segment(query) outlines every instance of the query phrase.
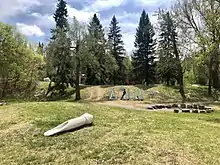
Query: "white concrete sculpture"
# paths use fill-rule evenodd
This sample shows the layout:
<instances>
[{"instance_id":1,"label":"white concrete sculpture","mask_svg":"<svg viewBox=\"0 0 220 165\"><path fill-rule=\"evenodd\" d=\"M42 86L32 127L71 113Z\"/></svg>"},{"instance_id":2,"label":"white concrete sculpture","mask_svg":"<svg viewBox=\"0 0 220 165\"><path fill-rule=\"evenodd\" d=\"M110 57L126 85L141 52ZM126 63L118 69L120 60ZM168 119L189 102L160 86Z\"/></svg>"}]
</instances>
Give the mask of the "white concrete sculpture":
<instances>
[{"instance_id":1,"label":"white concrete sculpture","mask_svg":"<svg viewBox=\"0 0 220 165\"><path fill-rule=\"evenodd\" d=\"M93 121L93 115L86 113L84 114L79 117L72 119L69 120L63 123L52 129L45 132L44 135L45 136L49 136L59 133L70 130L77 128L81 126L91 124Z\"/></svg>"}]
</instances>

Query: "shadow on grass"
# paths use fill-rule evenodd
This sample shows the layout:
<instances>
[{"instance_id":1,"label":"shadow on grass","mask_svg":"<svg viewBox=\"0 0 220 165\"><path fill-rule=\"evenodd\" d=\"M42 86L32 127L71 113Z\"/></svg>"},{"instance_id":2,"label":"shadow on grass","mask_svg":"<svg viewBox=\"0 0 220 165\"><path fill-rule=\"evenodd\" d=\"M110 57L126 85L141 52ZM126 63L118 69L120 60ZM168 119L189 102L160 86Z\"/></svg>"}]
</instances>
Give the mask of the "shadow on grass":
<instances>
[{"instance_id":1,"label":"shadow on grass","mask_svg":"<svg viewBox=\"0 0 220 165\"><path fill-rule=\"evenodd\" d=\"M162 84L156 84L145 86L147 85L140 84L136 84L138 85L134 85L134 87L144 90L147 90L151 88L160 86Z\"/></svg>"},{"instance_id":2,"label":"shadow on grass","mask_svg":"<svg viewBox=\"0 0 220 165\"><path fill-rule=\"evenodd\" d=\"M68 88L65 92L65 94L61 96L59 94L55 95L57 94L53 95L52 95L48 97L47 97L45 101L62 101L72 98L70 97L76 93L76 90L74 88L70 89ZM87 85L81 85L80 88L80 90L82 90L88 87L91 87Z\"/></svg>"},{"instance_id":3,"label":"shadow on grass","mask_svg":"<svg viewBox=\"0 0 220 165\"><path fill-rule=\"evenodd\" d=\"M207 121L208 122L220 124L220 118L216 118L212 119L201 119Z\"/></svg>"},{"instance_id":4,"label":"shadow on grass","mask_svg":"<svg viewBox=\"0 0 220 165\"><path fill-rule=\"evenodd\" d=\"M94 124L92 123L90 124L84 125L70 130L61 132L50 136L50 137L54 137L59 136L64 134L69 133L75 132L85 128L88 128L94 126Z\"/></svg>"},{"instance_id":5,"label":"shadow on grass","mask_svg":"<svg viewBox=\"0 0 220 165\"><path fill-rule=\"evenodd\" d=\"M214 97L210 97L208 94L208 92L207 87L186 87L185 90L186 95L188 95L189 102L205 101L214 101Z\"/></svg>"}]
</instances>

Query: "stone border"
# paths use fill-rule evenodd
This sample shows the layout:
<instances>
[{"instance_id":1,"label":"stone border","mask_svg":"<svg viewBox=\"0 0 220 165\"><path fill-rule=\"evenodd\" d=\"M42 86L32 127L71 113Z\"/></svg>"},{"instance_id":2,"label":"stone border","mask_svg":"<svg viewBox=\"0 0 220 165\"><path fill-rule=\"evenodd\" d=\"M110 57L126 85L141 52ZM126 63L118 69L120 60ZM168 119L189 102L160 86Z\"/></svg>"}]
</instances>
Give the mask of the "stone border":
<instances>
[{"instance_id":1,"label":"stone border","mask_svg":"<svg viewBox=\"0 0 220 165\"><path fill-rule=\"evenodd\" d=\"M210 107L206 107L205 105L197 104L177 104L173 103L175 104L161 104L151 105L147 106L147 109L152 110L159 110L170 109L174 109L174 113L181 113L179 112L186 113L210 113L215 111Z\"/></svg>"},{"instance_id":2,"label":"stone border","mask_svg":"<svg viewBox=\"0 0 220 165\"><path fill-rule=\"evenodd\" d=\"M8 105L8 102L0 102L0 106L7 105Z\"/></svg>"}]
</instances>

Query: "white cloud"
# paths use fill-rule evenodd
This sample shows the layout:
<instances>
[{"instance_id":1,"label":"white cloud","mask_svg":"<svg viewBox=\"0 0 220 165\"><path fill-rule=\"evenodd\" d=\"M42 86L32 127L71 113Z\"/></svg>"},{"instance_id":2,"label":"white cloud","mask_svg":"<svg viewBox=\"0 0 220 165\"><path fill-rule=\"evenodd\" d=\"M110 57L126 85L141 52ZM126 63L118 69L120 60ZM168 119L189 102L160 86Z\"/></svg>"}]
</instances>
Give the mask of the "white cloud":
<instances>
[{"instance_id":1,"label":"white cloud","mask_svg":"<svg viewBox=\"0 0 220 165\"><path fill-rule=\"evenodd\" d=\"M47 14L43 15L39 13L31 13L30 15L35 18L34 24L36 24L36 25L41 27L42 28L53 28L55 26L55 22L53 16L54 15L51 15Z\"/></svg>"},{"instance_id":2,"label":"white cloud","mask_svg":"<svg viewBox=\"0 0 220 165\"><path fill-rule=\"evenodd\" d=\"M70 7L72 6L67 5L67 7L69 19L71 19L75 16L76 17L78 21L83 22L88 22L90 18L94 15L95 12L90 11L78 10L74 8Z\"/></svg>"},{"instance_id":3,"label":"white cloud","mask_svg":"<svg viewBox=\"0 0 220 165\"><path fill-rule=\"evenodd\" d=\"M20 13L26 12L28 9L34 6L38 6L41 5L39 1L40 0L1 0L0 5L0 20L3 20L11 16L14 16Z\"/></svg>"},{"instance_id":4,"label":"white cloud","mask_svg":"<svg viewBox=\"0 0 220 165\"><path fill-rule=\"evenodd\" d=\"M131 12L123 11L123 13L119 15L116 15L117 20L121 20L120 21L125 19L128 20L139 20L140 16L140 13L135 12Z\"/></svg>"},{"instance_id":5,"label":"white cloud","mask_svg":"<svg viewBox=\"0 0 220 165\"><path fill-rule=\"evenodd\" d=\"M127 52L130 54L134 48L135 34L136 33L131 33L133 32L129 33L125 33L123 34L123 38L124 46Z\"/></svg>"},{"instance_id":6,"label":"white cloud","mask_svg":"<svg viewBox=\"0 0 220 165\"><path fill-rule=\"evenodd\" d=\"M33 36L40 37L45 35L38 26L34 25L28 25L21 23L16 23L16 28L17 26L18 31L27 36Z\"/></svg>"},{"instance_id":7,"label":"white cloud","mask_svg":"<svg viewBox=\"0 0 220 165\"><path fill-rule=\"evenodd\" d=\"M138 3L136 4L140 3L142 5L152 5L165 4L166 3L167 4L171 4L169 3L173 2L173 0L134 0Z\"/></svg>"},{"instance_id":8,"label":"white cloud","mask_svg":"<svg viewBox=\"0 0 220 165\"><path fill-rule=\"evenodd\" d=\"M55 22L53 16L53 14L43 14L45 15L38 13L31 13L30 15L35 18L34 24L35 24L42 28L53 28L55 26ZM76 17L78 21L82 22L87 23L89 20L94 14L94 12L89 12L89 11L87 12L82 10L78 10L74 8L73 8L69 5L67 5L68 15L68 20L72 20L74 16Z\"/></svg>"},{"instance_id":9,"label":"white cloud","mask_svg":"<svg viewBox=\"0 0 220 165\"><path fill-rule=\"evenodd\" d=\"M135 0L136 2L141 4L142 5L149 5L158 4L156 3L161 2L161 0Z\"/></svg>"},{"instance_id":10,"label":"white cloud","mask_svg":"<svg viewBox=\"0 0 220 165\"><path fill-rule=\"evenodd\" d=\"M157 9L158 8L165 8L170 7L175 0L134 0L136 1L136 5L140 7L148 7L155 8L156 11Z\"/></svg>"},{"instance_id":11,"label":"white cloud","mask_svg":"<svg viewBox=\"0 0 220 165\"><path fill-rule=\"evenodd\" d=\"M96 0L93 4L89 6L84 9L86 11L92 11L97 12L109 9L113 7L118 7L126 1L127 0Z\"/></svg>"}]
</instances>

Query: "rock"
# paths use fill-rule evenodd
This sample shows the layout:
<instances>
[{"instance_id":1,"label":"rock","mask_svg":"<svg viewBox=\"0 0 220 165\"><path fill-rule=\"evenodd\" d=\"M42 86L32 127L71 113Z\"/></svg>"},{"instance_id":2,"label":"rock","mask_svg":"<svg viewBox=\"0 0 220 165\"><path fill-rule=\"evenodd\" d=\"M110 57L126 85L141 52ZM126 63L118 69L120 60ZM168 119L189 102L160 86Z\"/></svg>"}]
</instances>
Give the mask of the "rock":
<instances>
[{"instance_id":1,"label":"rock","mask_svg":"<svg viewBox=\"0 0 220 165\"><path fill-rule=\"evenodd\" d=\"M174 109L174 113L179 113L179 109Z\"/></svg>"},{"instance_id":2,"label":"rock","mask_svg":"<svg viewBox=\"0 0 220 165\"><path fill-rule=\"evenodd\" d=\"M156 109L157 109L157 106L156 105L152 105L153 108Z\"/></svg>"},{"instance_id":3,"label":"rock","mask_svg":"<svg viewBox=\"0 0 220 165\"><path fill-rule=\"evenodd\" d=\"M158 105L154 105L155 109L160 109L160 106L157 104Z\"/></svg>"},{"instance_id":4,"label":"rock","mask_svg":"<svg viewBox=\"0 0 220 165\"><path fill-rule=\"evenodd\" d=\"M170 104L166 105L165 104L165 108L169 108L168 109L172 108L172 105L168 105Z\"/></svg>"},{"instance_id":5,"label":"rock","mask_svg":"<svg viewBox=\"0 0 220 165\"><path fill-rule=\"evenodd\" d=\"M206 110L201 110L198 112L202 113L206 113Z\"/></svg>"},{"instance_id":6,"label":"rock","mask_svg":"<svg viewBox=\"0 0 220 165\"><path fill-rule=\"evenodd\" d=\"M192 110L192 113L199 113L199 111L197 110Z\"/></svg>"},{"instance_id":7,"label":"rock","mask_svg":"<svg viewBox=\"0 0 220 165\"><path fill-rule=\"evenodd\" d=\"M194 109L198 109L198 105L196 104L194 104L193 107Z\"/></svg>"},{"instance_id":8,"label":"rock","mask_svg":"<svg viewBox=\"0 0 220 165\"><path fill-rule=\"evenodd\" d=\"M164 105L161 105L161 108L164 109L166 108L166 105L162 104Z\"/></svg>"},{"instance_id":9,"label":"rock","mask_svg":"<svg viewBox=\"0 0 220 165\"><path fill-rule=\"evenodd\" d=\"M159 108L157 109L161 109L165 108L165 105L161 104L160 104L156 106Z\"/></svg>"},{"instance_id":10,"label":"rock","mask_svg":"<svg viewBox=\"0 0 220 165\"><path fill-rule=\"evenodd\" d=\"M198 108L202 110L206 109L205 108L205 106L203 105L199 105Z\"/></svg>"},{"instance_id":11,"label":"rock","mask_svg":"<svg viewBox=\"0 0 220 165\"><path fill-rule=\"evenodd\" d=\"M8 105L8 102L0 102L0 106L7 105Z\"/></svg>"},{"instance_id":12,"label":"rock","mask_svg":"<svg viewBox=\"0 0 220 165\"><path fill-rule=\"evenodd\" d=\"M180 107L182 108L186 108L186 104L181 104Z\"/></svg>"},{"instance_id":13,"label":"rock","mask_svg":"<svg viewBox=\"0 0 220 165\"><path fill-rule=\"evenodd\" d=\"M211 110L206 110L207 113L211 113Z\"/></svg>"},{"instance_id":14,"label":"rock","mask_svg":"<svg viewBox=\"0 0 220 165\"><path fill-rule=\"evenodd\" d=\"M189 103L186 107L189 109L192 109L194 107L190 104Z\"/></svg>"},{"instance_id":15,"label":"rock","mask_svg":"<svg viewBox=\"0 0 220 165\"><path fill-rule=\"evenodd\" d=\"M154 107L151 105L150 105L146 107L148 108L146 109L153 110L154 110Z\"/></svg>"},{"instance_id":16,"label":"rock","mask_svg":"<svg viewBox=\"0 0 220 165\"><path fill-rule=\"evenodd\" d=\"M173 104L172 107L174 108L178 108L178 104Z\"/></svg>"},{"instance_id":17,"label":"rock","mask_svg":"<svg viewBox=\"0 0 220 165\"><path fill-rule=\"evenodd\" d=\"M190 113L190 109L182 109L182 112L186 113Z\"/></svg>"}]
</instances>

